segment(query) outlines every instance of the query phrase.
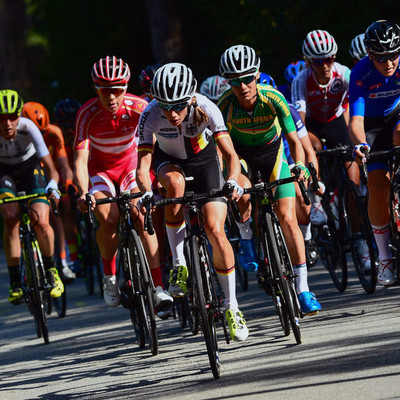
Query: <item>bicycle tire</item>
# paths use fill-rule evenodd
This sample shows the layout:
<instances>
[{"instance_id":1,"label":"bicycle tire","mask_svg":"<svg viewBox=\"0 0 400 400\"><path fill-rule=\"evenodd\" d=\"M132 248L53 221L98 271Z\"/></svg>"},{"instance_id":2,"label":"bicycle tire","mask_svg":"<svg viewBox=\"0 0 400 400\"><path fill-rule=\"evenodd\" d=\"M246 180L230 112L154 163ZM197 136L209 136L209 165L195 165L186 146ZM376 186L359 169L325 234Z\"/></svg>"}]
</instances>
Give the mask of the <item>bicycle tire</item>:
<instances>
[{"instance_id":1,"label":"bicycle tire","mask_svg":"<svg viewBox=\"0 0 400 400\"><path fill-rule=\"evenodd\" d=\"M346 290L348 279L348 274L346 252L344 247L340 239L341 230L336 230L335 220L330 203L330 199L328 197L328 190L322 199L324 209L327 215L328 220L326 225L317 227L324 230L320 232L320 237L318 241L320 245L320 257L322 262L328 271L335 286L338 291L342 292ZM341 216L343 213L343 203L339 203L339 212Z\"/></svg>"},{"instance_id":2,"label":"bicycle tire","mask_svg":"<svg viewBox=\"0 0 400 400\"><path fill-rule=\"evenodd\" d=\"M390 249L393 256L393 263L394 271L397 271L397 284L399 284L400 276L400 232L397 226L397 216L399 212L398 208L399 206L395 200L393 190L391 190L390 195L390 219L391 217L390 225L391 229L390 240Z\"/></svg>"},{"instance_id":3,"label":"bicycle tire","mask_svg":"<svg viewBox=\"0 0 400 400\"><path fill-rule=\"evenodd\" d=\"M44 281L42 276L43 266L38 265L40 261L38 253L39 249L38 244L31 240L27 237L24 244L25 248L25 253L27 256L26 263L28 283L28 288L30 293L31 309L33 314L37 336L39 338L43 338L45 344L49 344L49 338L46 315L45 308L45 298L43 294L43 285L40 283Z\"/></svg>"},{"instance_id":4,"label":"bicycle tire","mask_svg":"<svg viewBox=\"0 0 400 400\"><path fill-rule=\"evenodd\" d=\"M355 184L351 181L347 181L345 187L344 196L347 209L350 213L349 201L351 196L354 202L354 206L351 210L353 219L355 217L355 213L358 213L358 219L361 223L360 230L359 232L353 232L351 221L348 219L348 224L347 228L352 239L351 246L351 253L355 269L360 282L363 288L368 294L372 294L375 290L376 286L377 273L376 260L377 260L376 247L374 244L374 239L372 229L365 205L365 204L360 195L359 190ZM356 240L365 240L369 251L371 266L370 270L365 271L360 261L360 257L357 250Z\"/></svg>"},{"instance_id":5,"label":"bicycle tire","mask_svg":"<svg viewBox=\"0 0 400 400\"><path fill-rule=\"evenodd\" d=\"M194 235L191 239L191 261L193 280L194 301L198 309L203 334L206 344L207 352L212 372L215 379L220 378L220 366L218 348L216 337L216 332L212 307L210 307L210 304L206 304L206 299L205 295L208 296L209 290L207 283L203 281L202 272L202 268L200 254L200 246L198 237Z\"/></svg>"},{"instance_id":6,"label":"bicycle tire","mask_svg":"<svg viewBox=\"0 0 400 400\"><path fill-rule=\"evenodd\" d=\"M281 301L281 297L278 293L279 289L276 284L276 280L273 276L272 268L268 261L271 257L268 245L268 241L267 236L265 230L261 227L260 234L260 245L262 250L260 253L264 257L259 257L259 273L262 275L264 284L268 285L268 287L264 287L265 292L266 290L267 295L272 297L274 307L279 319L284 335L285 336L290 335L290 324L289 319L288 312L285 307L285 303Z\"/></svg>"},{"instance_id":7,"label":"bicycle tire","mask_svg":"<svg viewBox=\"0 0 400 400\"><path fill-rule=\"evenodd\" d=\"M289 254L288 254L282 231L278 222L273 220L270 214L266 213L267 222L266 226L267 232L267 238L270 250L272 271L273 270L278 288L279 292L282 296L282 300L284 303L283 310L287 312L290 324L297 344L301 344L302 340L299 322L298 307L289 287L289 281L295 277L290 275L290 271L292 268Z\"/></svg>"},{"instance_id":8,"label":"bicycle tire","mask_svg":"<svg viewBox=\"0 0 400 400\"><path fill-rule=\"evenodd\" d=\"M139 286L139 295L138 299L139 307L139 320L144 328L145 335L151 351L153 355L158 355L158 337L154 310L153 297L153 286L151 280L150 270L145 256L143 247L139 237L135 230L131 230L129 244L129 252L136 262L136 266L138 273L136 282Z\"/></svg>"},{"instance_id":9,"label":"bicycle tire","mask_svg":"<svg viewBox=\"0 0 400 400\"><path fill-rule=\"evenodd\" d=\"M187 300L186 303L188 308L187 319L189 327L191 331L194 336L199 334L200 328L200 320L199 313L194 300L193 281L193 276L191 262L190 241L191 237L189 235L185 240L184 247L185 259L189 261L188 270L188 276L187 285L188 291L185 296Z\"/></svg>"}]
</instances>

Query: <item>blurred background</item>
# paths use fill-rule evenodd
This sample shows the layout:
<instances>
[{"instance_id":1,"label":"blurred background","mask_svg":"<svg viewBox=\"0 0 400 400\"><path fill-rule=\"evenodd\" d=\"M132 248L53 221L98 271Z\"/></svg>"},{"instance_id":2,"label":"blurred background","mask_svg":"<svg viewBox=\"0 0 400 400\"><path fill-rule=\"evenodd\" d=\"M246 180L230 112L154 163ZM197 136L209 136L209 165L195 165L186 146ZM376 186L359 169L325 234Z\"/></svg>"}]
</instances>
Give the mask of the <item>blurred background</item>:
<instances>
[{"instance_id":1,"label":"blurred background","mask_svg":"<svg viewBox=\"0 0 400 400\"><path fill-rule=\"evenodd\" d=\"M254 47L261 58L261 70L272 75L278 85L284 83L283 70L291 62L302 58L301 48L303 39L311 29L324 29L334 36L338 45L337 61L351 68L352 62L348 50L352 38L366 29L368 25L378 19L391 19L399 23L399 2L386 0L371 2L356 0L345 1L341 0L216 0L21 0L0 0L0 89L14 89L19 91L24 101L40 101L51 111L58 100L67 97L75 98L82 103L95 95L90 75L92 64L101 57L112 55L123 58L130 65L132 74L129 92L139 95L138 75L147 65L175 61L182 62L191 67L199 83L207 77L218 73L219 58L225 49L234 44L246 44Z\"/></svg>"}]
</instances>

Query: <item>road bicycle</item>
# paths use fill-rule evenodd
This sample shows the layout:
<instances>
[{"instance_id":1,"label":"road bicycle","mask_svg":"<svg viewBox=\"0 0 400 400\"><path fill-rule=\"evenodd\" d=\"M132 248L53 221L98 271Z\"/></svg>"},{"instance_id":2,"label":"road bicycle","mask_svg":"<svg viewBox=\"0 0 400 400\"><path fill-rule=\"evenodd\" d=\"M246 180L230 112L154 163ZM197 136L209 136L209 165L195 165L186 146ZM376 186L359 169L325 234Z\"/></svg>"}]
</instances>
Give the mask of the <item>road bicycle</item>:
<instances>
[{"instance_id":1,"label":"road bicycle","mask_svg":"<svg viewBox=\"0 0 400 400\"><path fill-rule=\"evenodd\" d=\"M141 193L132 193L125 191L118 195L96 200L96 205L111 203L116 203L120 212L120 222L118 228L118 235L119 239L117 276L123 276L124 282L120 285L122 306L129 309L131 319L139 346L142 349L146 347L146 342L148 343L151 353L154 355L158 354L158 339L153 300L153 294L155 290L146 256L139 236L134 226L131 211L133 206L131 200L140 197ZM89 193L86 196L86 202L88 206L88 213L91 224L94 219L91 209L91 199Z\"/></svg>"},{"instance_id":2,"label":"road bicycle","mask_svg":"<svg viewBox=\"0 0 400 400\"><path fill-rule=\"evenodd\" d=\"M258 221L257 225L259 229L258 238L258 260L259 264L258 277L260 287L264 289L268 296L272 296L273 303L279 318L284 335L287 337L292 329L297 345L302 343L299 319L303 317L295 286L295 275L281 227L277 216L274 210L275 202L272 189L280 185L286 184L294 182L300 171L294 170L297 175L286 178L276 180L272 182L258 182L250 188L244 189L244 193L255 195L257 200L257 215ZM309 204L309 200L304 186L304 182L299 181L301 191L305 202Z\"/></svg>"},{"instance_id":3,"label":"road bicycle","mask_svg":"<svg viewBox=\"0 0 400 400\"><path fill-rule=\"evenodd\" d=\"M390 180L390 194L389 198L390 224L390 240L389 245L393 256L394 270L398 272L395 274L396 281L396 285L400 284L399 275L400 277L400 160L400 146L398 146L388 150L371 152L368 154L368 158L373 160L374 157L381 157L383 156L387 158L389 176Z\"/></svg>"},{"instance_id":4,"label":"road bicycle","mask_svg":"<svg viewBox=\"0 0 400 400\"><path fill-rule=\"evenodd\" d=\"M347 253L351 255L356 272L360 282L365 291L370 294L374 292L376 287L377 252L374 237L368 215L365 196L361 195L359 189L348 176L345 164L345 156L352 153L352 147L340 145L334 148L318 151L321 179L324 183L326 188L321 201L324 210L327 216L327 221L324 225L313 226L313 236L322 262L327 269L336 288L340 291L345 291L348 281ZM360 241L365 241L364 250L368 250L371 268L364 268L360 255ZM315 169L312 165L308 167L314 182L318 182Z\"/></svg>"},{"instance_id":5,"label":"road bicycle","mask_svg":"<svg viewBox=\"0 0 400 400\"><path fill-rule=\"evenodd\" d=\"M204 193L186 192L183 197L162 199L154 202L152 206L159 207L174 204L183 204L186 210L187 232L184 245L188 271L187 292L182 301L179 311L182 315L179 317L188 321L194 334L201 328L206 345L208 357L213 375L215 379L219 379L221 365L219 351L217 327L217 322L221 323L226 343L230 342L223 309L224 295L216 274L209 251L209 244L204 226L203 219L199 202L208 198L214 198L229 195L230 192L223 190L214 190ZM146 205L145 227L151 226L151 215L148 211L149 207ZM148 232L152 234L152 228Z\"/></svg>"},{"instance_id":6,"label":"road bicycle","mask_svg":"<svg viewBox=\"0 0 400 400\"><path fill-rule=\"evenodd\" d=\"M20 233L21 253L20 274L22 281L21 286L23 293L22 302L26 303L31 314L33 314L36 333L38 338L43 338L45 344L49 344L49 336L47 323L46 310L48 311L51 303L51 295L50 297L51 286L46 276L41 252L34 228L31 224L30 212L36 212L29 205L30 200L40 197L47 197L47 193L38 193L26 195L25 192L18 192L16 197L0 200L0 204L18 203L20 210ZM56 210L54 201L52 201L53 210Z\"/></svg>"}]
</instances>

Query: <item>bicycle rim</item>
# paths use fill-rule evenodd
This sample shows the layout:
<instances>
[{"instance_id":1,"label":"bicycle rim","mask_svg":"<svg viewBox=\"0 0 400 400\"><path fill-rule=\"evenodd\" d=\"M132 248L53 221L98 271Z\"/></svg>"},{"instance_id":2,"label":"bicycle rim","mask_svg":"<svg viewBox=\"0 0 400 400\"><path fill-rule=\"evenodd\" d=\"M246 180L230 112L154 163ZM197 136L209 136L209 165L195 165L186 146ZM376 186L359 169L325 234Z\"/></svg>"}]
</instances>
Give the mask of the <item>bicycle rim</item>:
<instances>
[{"instance_id":1,"label":"bicycle rim","mask_svg":"<svg viewBox=\"0 0 400 400\"><path fill-rule=\"evenodd\" d=\"M278 286L278 292L281 296L281 300L283 303L283 310L287 312L290 324L297 343L298 344L302 343L297 307L294 299L291 294L289 287L291 279L294 279L294 273L291 277L290 274L292 268L290 260L284 240L279 224L272 221L271 215L267 214L267 227L268 231L267 238L273 256L271 260L272 269Z\"/></svg>"},{"instance_id":2,"label":"bicycle rim","mask_svg":"<svg viewBox=\"0 0 400 400\"><path fill-rule=\"evenodd\" d=\"M210 309L210 304L206 301L205 294L208 295L209 291L207 280L203 281L202 276L202 269L205 265L201 265L201 261L199 255L200 246L199 245L197 236L192 236L192 250L191 257L193 280L193 289L195 293L195 299L199 314L203 334L206 344L207 352L212 372L215 379L220 378L220 367L219 356L214 318L212 307Z\"/></svg>"},{"instance_id":3,"label":"bicycle rim","mask_svg":"<svg viewBox=\"0 0 400 400\"><path fill-rule=\"evenodd\" d=\"M351 249L352 258L357 275L362 286L367 293L371 294L375 291L377 275L376 270L377 257L375 244L372 230L365 205L361 198L357 186L352 182L348 182L346 188L345 197L347 205L347 209L350 211L348 204L351 198L354 203L355 207L351 210L352 214L352 218L357 218L360 224L356 231L352 229L352 226L350 222L348 227L350 234L353 239ZM367 245L371 264L371 268L369 270L365 270L360 259L360 254L358 254L356 243L357 240L365 240Z\"/></svg>"},{"instance_id":4,"label":"bicycle rim","mask_svg":"<svg viewBox=\"0 0 400 400\"><path fill-rule=\"evenodd\" d=\"M137 233L135 230L131 230L129 251L131 255L136 261L136 266L138 269L138 275L139 293L140 295L138 299L139 303L139 319L143 325L148 344L153 355L158 354L158 338L155 317L153 299L153 286L151 280L150 270L145 257L143 246Z\"/></svg>"}]
</instances>

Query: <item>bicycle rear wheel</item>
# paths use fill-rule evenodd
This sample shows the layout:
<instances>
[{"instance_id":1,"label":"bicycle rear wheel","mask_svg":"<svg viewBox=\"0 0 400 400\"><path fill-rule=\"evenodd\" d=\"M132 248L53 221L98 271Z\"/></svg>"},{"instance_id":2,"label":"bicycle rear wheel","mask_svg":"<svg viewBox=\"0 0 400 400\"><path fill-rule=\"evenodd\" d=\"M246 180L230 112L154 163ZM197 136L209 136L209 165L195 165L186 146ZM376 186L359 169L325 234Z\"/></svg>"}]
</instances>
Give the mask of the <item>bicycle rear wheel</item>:
<instances>
[{"instance_id":1,"label":"bicycle rear wheel","mask_svg":"<svg viewBox=\"0 0 400 400\"><path fill-rule=\"evenodd\" d=\"M153 355L158 354L158 339L153 300L153 285L150 270L145 256L143 247L139 237L135 230L131 230L130 234L129 251L131 259L135 260L135 264L137 271L137 278L135 284L138 285L138 315L140 323L143 326L146 338L150 349Z\"/></svg>"},{"instance_id":2,"label":"bicycle rear wheel","mask_svg":"<svg viewBox=\"0 0 400 400\"><path fill-rule=\"evenodd\" d=\"M302 343L299 321L300 315L297 294L295 298L290 287L294 280L294 274L284 238L278 221L273 221L270 214L266 214L267 222L267 238L270 251L272 271L278 287L278 294L282 295L283 310L287 312L288 317L297 345Z\"/></svg>"},{"instance_id":3,"label":"bicycle rear wheel","mask_svg":"<svg viewBox=\"0 0 400 400\"><path fill-rule=\"evenodd\" d=\"M194 301L197 306L200 318L201 326L206 344L207 352L212 372L215 379L220 378L220 367L219 354L216 329L214 317L214 312L209 284L206 275L208 266L204 265L206 260L204 252L200 244L197 236L193 236L191 240L191 261L194 297Z\"/></svg>"},{"instance_id":4,"label":"bicycle rear wheel","mask_svg":"<svg viewBox=\"0 0 400 400\"><path fill-rule=\"evenodd\" d=\"M360 195L358 188L351 180L346 183L344 196L346 203L346 208L348 211L348 217L346 221L347 228L351 239L351 252L354 265L356 271L360 282L362 286L367 293L371 294L375 291L377 275L376 271L377 257L377 253L372 229L365 204ZM368 251L371 266L366 270L360 258L365 254L358 254L357 241L365 241L364 249Z\"/></svg>"}]
</instances>

